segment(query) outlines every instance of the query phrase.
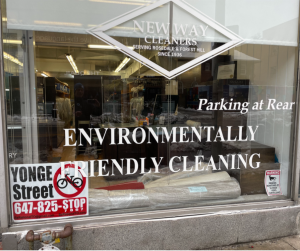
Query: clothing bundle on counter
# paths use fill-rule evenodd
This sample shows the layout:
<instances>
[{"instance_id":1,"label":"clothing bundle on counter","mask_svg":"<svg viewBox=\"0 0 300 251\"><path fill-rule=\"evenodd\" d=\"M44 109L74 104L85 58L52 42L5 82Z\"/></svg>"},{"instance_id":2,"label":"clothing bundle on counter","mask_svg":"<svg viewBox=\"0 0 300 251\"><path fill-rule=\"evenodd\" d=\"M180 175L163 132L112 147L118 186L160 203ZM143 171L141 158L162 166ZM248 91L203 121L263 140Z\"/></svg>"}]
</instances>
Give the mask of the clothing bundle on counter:
<instances>
[{"instance_id":1,"label":"clothing bundle on counter","mask_svg":"<svg viewBox=\"0 0 300 251\"><path fill-rule=\"evenodd\" d=\"M116 190L112 191L92 189L89 190L89 207L90 213L98 213L106 210L136 208L144 207L157 208L176 205L201 202L202 201L215 200L234 199L239 197L241 192L239 184L234 178L229 178L229 179L216 182L206 182L196 185L175 186L157 187L135 190Z\"/></svg>"},{"instance_id":2,"label":"clothing bundle on counter","mask_svg":"<svg viewBox=\"0 0 300 251\"><path fill-rule=\"evenodd\" d=\"M161 173L147 173L137 181L144 183L145 189L125 190L117 190L109 191L101 189L89 189L89 203L90 213L98 213L106 210L136 208L142 207L157 208L192 203L197 203L202 201L217 200L234 199L239 197L241 193L240 185L236 179L230 177L227 172L220 172L212 173L211 168L207 166L207 163L202 163L198 165L198 168L192 166L187 169L191 171L183 171L183 168L179 169L177 173L168 174L168 167Z\"/></svg>"},{"instance_id":3,"label":"clothing bundle on counter","mask_svg":"<svg viewBox=\"0 0 300 251\"><path fill-rule=\"evenodd\" d=\"M216 173L208 173L200 175L177 179L173 180L174 179L168 179L168 177L163 178L162 182L160 179L152 182L145 185L145 188L159 187L174 186L196 185L204 182L215 182L223 180L227 180L231 179L227 172L220 172Z\"/></svg>"},{"instance_id":4,"label":"clothing bundle on counter","mask_svg":"<svg viewBox=\"0 0 300 251\"><path fill-rule=\"evenodd\" d=\"M142 176L138 178L138 181L143 183L145 185L149 183L154 184L161 183L161 182L174 180L186 178L204 174L212 173L212 169L211 167L207 167L207 163L204 163L198 164L198 169L194 166L190 166L189 163L195 163L193 162L188 162L186 168L187 171L183 171L183 168L182 163L178 165L174 165L173 168L177 172L175 173L171 171L169 167L166 167L159 170L159 173L155 173L155 169L152 169L150 173L147 173Z\"/></svg>"}]
</instances>

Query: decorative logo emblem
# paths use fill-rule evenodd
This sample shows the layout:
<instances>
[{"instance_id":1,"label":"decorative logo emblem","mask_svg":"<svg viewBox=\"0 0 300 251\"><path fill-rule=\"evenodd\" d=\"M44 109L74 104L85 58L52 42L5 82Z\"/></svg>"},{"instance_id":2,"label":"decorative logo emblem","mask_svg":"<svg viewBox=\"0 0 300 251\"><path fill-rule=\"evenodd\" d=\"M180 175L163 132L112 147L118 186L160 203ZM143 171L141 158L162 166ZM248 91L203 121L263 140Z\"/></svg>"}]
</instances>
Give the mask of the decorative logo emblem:
<instances>
[{"instance_id":1,"label":"decorative logo emblem","mask_svg":"<svg viewBox=\"0 0 300 251\"><path fill-rule=\"evenodd\" d=\"M142 6L112 20L88 30L87 32L114 47L129 57L137 61L163 76L169 79L171 79L220 54L244 42L243 39L225 27L205 15L183 0L160 0L149 5ZM195 58L188 62L170 71L166 70L166 69L140 54L136 51L123 44L107 34L107 31L131 20L134 22L133 32L137 29L143 31L142 23L139 23L133 19L162 6L171 2L172 2L183 9L190 15L197 19L207 26L205 28L202 24L200 27L204 35L208 26L224 36L228 41L220 46ZM175 24L175 32L184 31L185 26ZM194 25L190 32L194 34L197 33L195 26ZM160 26L160 30L166 32L166 26ZM145 39L146 42L153 41L148 35ZM156 26L150 26L151 32ZM149 28L147 28L148 32ZM172 42L170 42L171 46Z\"/></svg>"}]
</instances>

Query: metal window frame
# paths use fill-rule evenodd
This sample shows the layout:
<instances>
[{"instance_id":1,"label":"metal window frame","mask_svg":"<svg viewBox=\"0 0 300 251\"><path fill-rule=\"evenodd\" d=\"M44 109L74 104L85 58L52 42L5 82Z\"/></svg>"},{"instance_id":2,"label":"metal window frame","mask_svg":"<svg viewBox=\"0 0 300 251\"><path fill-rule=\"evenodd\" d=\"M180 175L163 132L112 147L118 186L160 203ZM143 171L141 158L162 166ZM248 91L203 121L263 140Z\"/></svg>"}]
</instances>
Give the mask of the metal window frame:
<instances>
[{"instance_id":1,"label":"metal window frame","mask_svg":"<svg viewBox=\"0 0 300 251\"><path fill-rule=\"evenodd\" d=\"M5 83L3 53L1 53L0 58L0 110L1 114L0 133L0 152L3 156L0 160L0 213L1 229L9 231L22 231L30 229L37 230L44 228L46 224L48 228L56 227L60 227L64 226L66 222L71 222L75 226L87 226L113 224L142 221L175 217L180 217L196 215L223 214L227 212L258 209L265 209L294 206L298 204L299 187L300 151L300 118L299 114L300 110L299 79L300 79L299 65L299 52L296 58L297 68L296 92L295 123L293 130L295 140L292 144L293 149L290 191L290 195L291 199L233 204L229 204L213 206L193 207L177 209L170 209L129 213L104 215L105 216L92 216L77 218L60 219L56 220L21 223L13 223L11 215L9 179L9 175L8 168L9 164L8 159L6 114ZM2 44L3 32L2 15L6 16L5 0L1 0L0 7L0 40L0 51L3 52L3 42ZM299 30L300 28L300 16L299 18Z\"/></svg>"},{"instance_id":2,"label":"metal window frame","mask_svg":"<svg viewBox=\"0 0 300 251\"><path fill-rule=\"evenodd\" d=\"M4 12L6 18L6 0L1 0L0 5L0 49L1 54L0 55L0 110L1 114L0 115L1 119L0 128L0 152L3 156L0 159L0 198L3 203L0 203L0 213L1 229L7 229L11 223L10 207L9 184L9 179L7 167L8 167L8 152L7 135L6 110L5 87L4 63L3 50L3 28L2 17Z\"/></svg>"},{"instance_id":3,"label":"metal window frame","mask_svg":"<svg viewBox=\"0 0 300 251\"><path fill-rule=\"evenodd\" d=\"M291 179L291 198L295 203L295 205L299 205L300 201L299 196L299 186L300 178L299 180L300 168L300 113L299 115L300 109L300 96L299 92L300 78L300 73L299 69L300 63L300 4L298 12L299 13L298 22L298 51L297 58L295 63L297 63L296 84L296 96L295 103L296 101L295 113L295 117L294 138L293 147L293 151L292 162L293 160Z\"/></svg>"}]
</instances>

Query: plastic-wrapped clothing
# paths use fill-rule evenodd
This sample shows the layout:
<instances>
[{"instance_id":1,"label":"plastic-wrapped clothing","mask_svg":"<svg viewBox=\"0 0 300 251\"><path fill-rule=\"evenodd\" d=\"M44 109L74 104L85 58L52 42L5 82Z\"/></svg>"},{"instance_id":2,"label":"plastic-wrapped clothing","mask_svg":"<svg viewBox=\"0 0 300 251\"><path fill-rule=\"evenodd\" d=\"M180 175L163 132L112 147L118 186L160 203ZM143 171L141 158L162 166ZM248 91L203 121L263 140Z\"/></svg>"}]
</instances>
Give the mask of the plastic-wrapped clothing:
<instances>
[{"instance_id":1,"label":"plastic-wrapped clothing","mask_svg":"<svg viewBox=\"0 0 300 251\"><path fill-rule=\"evenodd\" d=\"M166 175L170 175L167 173L147 173L145 174L137 179L138 182L143 182L141 183L146 184L152 181L154 181L162 178L168 176Z\"/></svg>"},{"instance_id":2,"label":"plastic-wrapped clothing","mask_svg":"<svg viewBox=\"0 0 300 251\"><path fill-rule=\"evenodd\" d=\"M112 208L109 198L109 195L107 190L97 189L89 189L89 211L92 212L100 211L109 210Z\"/></svg>"},{"instance_id":3,"label":"plastic-wrapped clothing","mask_svg":"<svg viewBox=\"0 0 300 251\"><path fill-rule=\"evenodd\" d=\"M89 189L89 207L90 213L96 213L107 210L118 209L135 208L151 206L145 189L135 190L118 190L110 191L99 189Z\"/></svg>"},{"instance_id":4,"label":"plastic-wrapped clothing","mask_svg":"<svg viewBox=\"0 0 300 251\"><path fill-rule=\"evenodd\" d=\"M202 201L217 200L234 199L239 197L241 193L241 190L238 182L233 177L228 180L209 182L204 182L192 185L184 186L155 187L146 189L134 190L124 190L110 191L94 189L89 189L89 205L90 213L98 213L106 210L117 209L122 209L146 207L154 209L168 206L185 204L190 203L197 203Z\"/></svg>"},{"instance_id":5,"label":"plastic-wrapped clothing","mask_svg":"<svg viewBox=\"0 0 300 251\"><path fill-rule=\"evenodd\" d=\"M130 116L133 115L133 116L137 116L141 115L141 113L144 108L144 97L135 97L130 100Z\"/></svg>"},{"instance_id":6,"label":"plastic-wrapped clothing","mask_svg":"<svg viewBox=\"0 0 300 251\"><path fill-rule=\"evenodd\" d=\"M66 123L69 123L72 119L73 114L72 113L71 103L69 98L63 98L57 97L56 100L56 105L57 109L60 119Z\"/></svg>"},{"instance_id":7,"label":"plastic-wrapped clothing","mask_svg":"<svg viewBox=\"0 0 300 251\"><path fill-rule=\"evenodd\" d=\"M151 184L151 186L155 186L155 184L158 184L164 182L168 182L172 180L175 180L187 178L196 176L201 175L212 173L212 168L207 166L207 163L199 163L197 168L194 166L186 169L189 171L185 171L181 170L175 173L171 173L161 178L151 182L148 182L147 185Z\"/></svg>"},{"instance_id":8,"label":"plastic-wrapped clothing","mask_svg":"<svg viewBox=\"0 0 300 251\"><path fill-rule=\"evenodd\" d=\"M222 200L238 198L240 196L241 192L239 184L233 177L228 180L213 182L204 182L197 185L186 186L178 187L171 186L160 188L162 187L155 187L147 189L147 194L152 207L154 207L158 205L163 206L171 206L177 204L182 204L195 203L200 201L217 200Z\"/></svg>"},{"instance_id":9,"label":"plastic-wrapped clothing","mask_svg":"<svg viewBox=\"0 0 300 251\"><path fill-rule=\"evenodd\" d=\"M170 180L167 179L160 182L159 180L145 184L145 188L157 187L176 186L180 186L198 184L204 182L208 182L215 181L215 182L223 180L230 180L230 177L228 173L224 171L221 172L205 174L186 178L182 179Z\"/></svg>"},{"instance_id":10,"label":"plastic-wrapped clothing","mask_svg":"<svg viewBox=\"0 0 300 251\"><path fill-rule=\"evenodd\" d=\"M158 179L162 180L166 179L171 180L185 178L199 175L204 174L211 173L212 171L211 167L207 167L207 163L203 162L199 164L198 163L198 168L196 168L189 163L195 163L193 162L188 162L186 166L187 171L183 171L183 165L182 163L173 165L173 170L177 172L175 172L171 171L169 167L166 167L159 170L159 173L155 173L155 169L151 169L151 173L147 173L140 177L138 177L138 181L144 183L142 184L147 184L147 183L156 181L156 183Z\"/></svg>"}]
</instances>

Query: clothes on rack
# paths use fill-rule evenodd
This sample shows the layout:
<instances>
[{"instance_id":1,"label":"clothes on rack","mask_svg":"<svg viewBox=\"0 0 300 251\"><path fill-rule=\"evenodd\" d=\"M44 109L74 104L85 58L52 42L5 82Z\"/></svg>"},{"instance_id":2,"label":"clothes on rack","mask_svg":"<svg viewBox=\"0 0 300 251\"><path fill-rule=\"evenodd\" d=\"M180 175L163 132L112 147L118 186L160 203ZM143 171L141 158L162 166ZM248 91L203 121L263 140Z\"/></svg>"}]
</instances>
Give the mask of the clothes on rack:
<instances>
[{"instance_id":1,"label":"clothes on rack","mask_svg":"<svg viewBox=\"0 0 300 251\"><path fill-rule=\"evenodd\" d=\"M56 106L59 118L67 124L69 124L72 120L73 115L71 106L71 102L69 98L66 98L56 97Z\"/></svg>"},{"instance_id":2,"label":"clothes on rack","mask_svg":"<svg viewBox=\"0 0 300 251\"><path fill-rule=\"evenodd\" d=\"M144 97L135 97L130 100L130 117L133 116L140 116L142 111L143 111L144 107Z\"/></svg>"}]
</instances>

